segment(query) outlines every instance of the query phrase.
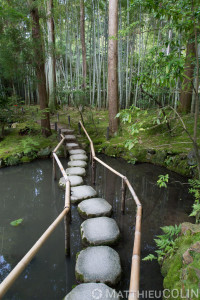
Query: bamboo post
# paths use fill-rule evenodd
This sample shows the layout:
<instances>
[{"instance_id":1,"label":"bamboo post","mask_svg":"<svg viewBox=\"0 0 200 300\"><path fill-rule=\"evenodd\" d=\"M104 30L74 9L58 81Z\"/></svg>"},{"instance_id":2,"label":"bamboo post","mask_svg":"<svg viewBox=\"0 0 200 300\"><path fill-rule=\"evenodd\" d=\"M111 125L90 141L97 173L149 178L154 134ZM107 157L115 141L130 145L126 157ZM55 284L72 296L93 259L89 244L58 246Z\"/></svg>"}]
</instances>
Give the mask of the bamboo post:
<instances>
[{"instance_id":1,"label":"bamboo post","mask_svg":"<svg viewBox=\"0 0 200 300\"><path fill-rule=\"evenodd\" d=\"M53 155L53 175L55 181L56 179L56 168L55 159Z\"/></svg>"},{"instance_id":2,"label":"bamboo post","mask_svg":"<svg viewBox=\"0 0 200 300\"><path fill-rule=\"evenodd\" d=\"M92 164L91 169L92 167L92 184L95 185L95 181L96 177L95 179L96 175L96 164L94 159L92 156Z\"/></svg>"},{"instance_id":3,"label":"bamboo post","mask_svg":"<svg viewBox=\"0 0 200 300\"><path fill-rule=\"evenodd\" d=\"M57 131L57 122L54 123L55 129L56 133Z\"/></svg>"},{"instance_id":4,"label":"bamboo post","mask_svg":"<svg viewBox=\"0 0 200 300\"><path fill-rule=\"evenodd\" d=\"M121 207L121 211L124 215L125 210L125 206L126 192L126 183L124 179L122 179L122 192Z\"/></svg>"},{"instance_id":5,"label":"bamboo post","mask_svg":"<svg viewBox=\"0 0 200 300\"><path fill-rule=\"evenodd\" d=\"M81 126L79 122L78 124L78 131L80 135L81 133Z\"/></svg>"},{"instance_id":6,"label":"bamboo post","mask_svg":"<svg viewBox=\"0 0 200 300\"><path fill-rule=\"evenodd\" d=\"M68 121L69 127L70 129L70 114L68 117Z\"/></svg>"},{"instance_id":7,"label":"bamboo post","mask_svg":"<svg viewBox=\"0 0 200 300\"><path fill-rule=\"evenodd\" d=\"M65 235L65 255L68 256L70 255L70 218L71 214L70 201L70 180L66 181L65 198L65 206L70 208L68 213L66 214L64 219Z\"/></svg>"},{"instance_id":8,"label":"bamboo post","mask_svg":"<svg viewBox=\"0 0 200 300\"><path fill-rule=\"evenodd\" d=\"M61 129L59 127L58 132L58 140L61 140Z\"/></svg>"}]
</instances>

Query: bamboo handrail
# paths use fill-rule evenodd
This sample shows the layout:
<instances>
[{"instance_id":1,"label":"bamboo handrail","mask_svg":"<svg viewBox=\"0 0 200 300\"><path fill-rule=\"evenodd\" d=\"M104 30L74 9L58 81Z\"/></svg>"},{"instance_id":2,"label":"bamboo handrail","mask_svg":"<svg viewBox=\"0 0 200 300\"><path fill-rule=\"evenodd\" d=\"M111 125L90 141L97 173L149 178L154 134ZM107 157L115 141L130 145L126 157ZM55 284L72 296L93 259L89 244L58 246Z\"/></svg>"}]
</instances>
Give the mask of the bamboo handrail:
<instances>
[{"instance_id":1,"label":"bamboo handrail","mask_svg":"<svg viewBox=\"0 0 200 300\"><path fill-rule=\"evenodd\" d=\"M53 153L53 159L55 159L66 181L65 199L65 203L64 208L63 210L55 220L48 228L33 246L21 260L9 274L0 285L0 299L1 299L19 276L37 253L42 246L46 241L51 234L62 220L63 218L67 216L70 211L70 182L66 173L60 161L55 152L57 151L64 141L65 137L61 135L62 139L54 150Z\"/></svg>"},{"instance_id":2,"label":"bamboo handrail","mask_svg":"<svg viewBox=\"0 0 200 300\"><path fill-rule=\"evenodd\" d=\"M128 300L138 300L139 298L139 290L140 268L140 258L141 236L141 226L142 210L142 206L135 192L128 179L123 175L96 157L93 143L91 139L83 125L81 121L79 121L79 122L89 141L92 155L92 158L104 166L112 172L122 178L128 187L131 194L137 206L136 222L135 229L134 243L133 250L132 260L130 281L129 294Z\"/></svg>"},{"instance_id":3,"label":"bamboo handrail","mask_svg":"<svg viewBox=\"0 0 200 300\"><path fill-rule=\"evenodd\" d=\"M56 219L43 234L30 250L28 252L16 266L9 274L0 285L0 300L19 276L28 264L36 254L57 226L68 212L69 212L70 208L68 206L64 208L64 209Z\"/></svg>"}]
</instances>

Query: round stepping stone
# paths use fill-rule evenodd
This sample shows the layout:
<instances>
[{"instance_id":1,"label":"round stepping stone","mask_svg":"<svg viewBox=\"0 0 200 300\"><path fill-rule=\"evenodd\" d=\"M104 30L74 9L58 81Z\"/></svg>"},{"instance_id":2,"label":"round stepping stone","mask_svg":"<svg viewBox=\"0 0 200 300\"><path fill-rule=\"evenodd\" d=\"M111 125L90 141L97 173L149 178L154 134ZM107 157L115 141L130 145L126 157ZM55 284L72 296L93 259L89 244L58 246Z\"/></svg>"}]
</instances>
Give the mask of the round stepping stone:
<instances>
[{"instance_id":1,"label":"round stepping stone","mask_svg":"<svg viewBox=\"0 0 200 300\"><path fill-rule=\"evenodd\" d=\"M112 245L116 244L119 240L120 236L120 232L117 224L115 220L107 217L100 217L96 218L88 219L81 224L81 233L82 243L86 246L91 246L108 245Z\"/></svg>"},{"instance_id":2,"label":"round stepping stone","mask_svg":"<svg viewBox=\"0 0 200 300\"><path fill-rule=\"evenodd\" d=\"M65 300L93 300L97 299L106 300L119 300L119 297L117 292L113 289L102 283L84 283L77 286L68 294L66 296L64 299Z\"/></svg>"},{"instance_id":3,"label":"round stepping stone","mask_svg":"<svg viewBox=\"0 0 200 300\"><path fill-rule=\"evenodd\" d=\"M78 147L78 144L76 143L66 143L66 147L69 149L73 148L74 147Z\"/></svg>"},{"instance_id":4,"label":"round stepping stone","mask_svg":"<svg viewBox=\"0 0 200 300\"><path fill-rule=\"evenodd\" d=\"M86 200L85 200L81 202L78 206L78 211L82 218L86 219L89 218L105 216L110 216L112 212L112 207L105 199L99 198L94 198Z\"/></svg>"},{"instance_id":5,"label":"round stepping stone","mask_svg":"<svg viewBox=\"0 0 200 300\"><path fill-rule=\"evenodd\" d=\"M81 251L77 258L75 270L76 276L77 281L84 282L84 283L91 282L96 282L105 283L109 285L114 285L118 283L120 279L121 275L121 268L120 259L118 253L113 249L107 246L97 246L93 247L89 247Z\"/></svg>"},{"instance_id":6,"label":"round stepping stone","mask_svg":"<svg viewBox=\"0 0 200 300\"><path fill-rule=\"evenodd\" d=\"M68 176L70 183L71 187L73 187L78 186L83 184L83 178L80 176ZM62 188L65 189L66 185L66 182L64 177L60 178L58 185Z\"/></svg>"},{"instance_id":7,"label":"round stepping stone","mask_svg":"<svg viewBox=\"0 0 200 300\"><path fill-rule=\"evenodd\" d=\"M68 140L76 140L76 137L73 135L65 135L65 139Z\"/></svg>"},{"instance_id":8,"label":"round stepping stone","mask_svg":"<svg viewBox=\"0 0 200 300\"><path fill-rule=\"evenodd\" d=\"M83 186L72 187L71 190L71 202L75 204L76 203L80 202L82 200L89 199L87 198L95 197L97 193L96 192L91 186L81 185Z\"/></svg>"},{"instance_id":9,"label":"round stepping stone","mask_svg":"<svg viewBox=\"0 0 200 300\"><path fill-rule=\"evenodd\" d=\"M72 168L67 168L66 171L67 175L72 175L85 176L86 174L86 172L84 168L78 167L70 167Z\"/></svg>"},{"instance_id":10,"label":"round stepping stone","mask_svg":"<svg viewBox=\"0 0 200 300\"><path fill-rule=\"evenodd\" d=\"M88 157L84 154L75 154L70 156L70 160L72 161L76 160L74 161L79 160L84 160L84 161L88 160Z\"/></svg>"},{"instance_id":11,"label":"round stepping stone","mask_svg":"<svg viewBox=\"0 0 200 300\"><path fill-rule=\"evenodd\" d=\"M69 161L68 164L69 167L83 167L83 168L87 166L87 163L85 161L79 160L77 161Z\"/></svg>"},{"instance_id":12,"label":"round stepping stone","mask_svg":"<svg viewBox=\"0 0 200 300\"><path fill-rule=\"evenodd\" d=\"M69 150L69 154L71 155L78 154L86 154L86 151L82 149L76 149L72 150Z\"/></svg>"}]
</instances>

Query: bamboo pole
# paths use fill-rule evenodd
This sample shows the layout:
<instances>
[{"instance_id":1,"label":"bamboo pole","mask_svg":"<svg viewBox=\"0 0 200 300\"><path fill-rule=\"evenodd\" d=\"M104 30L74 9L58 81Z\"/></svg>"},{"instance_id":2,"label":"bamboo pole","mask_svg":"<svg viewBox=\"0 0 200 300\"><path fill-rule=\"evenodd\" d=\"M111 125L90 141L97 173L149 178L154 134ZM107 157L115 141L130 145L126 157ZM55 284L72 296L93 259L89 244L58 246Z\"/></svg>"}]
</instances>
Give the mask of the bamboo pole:
<instances>
[{"instance_id":1,"label":"bamboo pole","mask_svg":"<svg viewBox=\"0 0 200 300\"><path fill-rule=\"evenodd\" d=\"M53 155L53 175L55 181L56 179L56 168L55 159Z\"/></svg>"},{"instance_id":2,"label":"bamboo pole","mask_svg":"<svg viewBox=\"0 0 200 300\"><path fill-rule=\"evenodd\" d=\"M132 260L131 271L130 285L129 292L129 296L128 300L137 300L139 297L139 288L140 268L140 257L141 237L141 225L142 211L142 207L138 205L137 209L136 224L135 229L135 233L134 244Z\"/></svg>"},{"instance_id":3,"label":"bamboo pole","mask_svg":"<svg viewBox=\"0 0 200 300\"><path fill-rule=\"evenodd\" d=\"M126 183L124 179L122 179L122 192L121 207L121 211L124 215L125 209L125 205L126 191Z\"/></svg>"},{"instance_id":4,"label":"bamboo pole","mask_svg":"<svg viewBox=\"0 0 200 300\"><path fill-rule=\"evenodd\" d=\"M56 219L43 234L39 239L29 251L16 266L9 274L0 285L0 299L1 299L12 285L22 272L36 254L57 226L68 212L69 212L70 208L68 206L64 208L64 209Z\"/></svg>"},{"instance_id":5,"label":"bamboo pole","mask_svg":"<svg viewBox=\"0 0 200 300\"><path fill-rule=\"evenodd\" d=\"M62 174L66 181L68 181L68 177L59 159L57 155L55 155L57 154L53 152L53 155L56 160Z\"/></svg>"},{"instance_id":6,"label":"bamboo pole","mask_svg":"<svg viewBox=\"0 0 200 300\"><path fill-rule=\"evenodd\" d=\"M53 151L53 154L55 151L55 154L60 147L64 141L65 139L65 137L63 138L62 139Z\"/></svg>"},{"instance_id":7,"label":"bamboo pole","mask_svg":"<svg viewBox=\"0 0 200 300\"><path fill-rule=\"evenodd\" d=\"M83 125L81 121L78 122L82 125L81 126L87 137L90 142L91 149L92 155L94 158L95 156L95 152L92 140L91 139Z\"/></svg>"},{"instance_id":8,"label":"bamboo pole","mask_svg":"<svg viewBox=\"0 0 200 300\"><path fill-rule=\"evenodd\" d=\"M65 216L64 220L65 234L65 255L68 256L70 255L70 216L71 211L70 204L70 180L66 181L65 198L65 207L69 207L69 211Z\"/></svg>"},{"instance_id":9,"label":"bamboo pole","mask_svg":"<svg viewBox=\"0 0 200 300\"><path fill-rule=\"evenodd\" d=\"M126 179L126 177L120 173L115 170L111 167L99 159L95 156L94 159L104 166L115 174L122 178L122 179Z\"/></svg>"}]
</instances>

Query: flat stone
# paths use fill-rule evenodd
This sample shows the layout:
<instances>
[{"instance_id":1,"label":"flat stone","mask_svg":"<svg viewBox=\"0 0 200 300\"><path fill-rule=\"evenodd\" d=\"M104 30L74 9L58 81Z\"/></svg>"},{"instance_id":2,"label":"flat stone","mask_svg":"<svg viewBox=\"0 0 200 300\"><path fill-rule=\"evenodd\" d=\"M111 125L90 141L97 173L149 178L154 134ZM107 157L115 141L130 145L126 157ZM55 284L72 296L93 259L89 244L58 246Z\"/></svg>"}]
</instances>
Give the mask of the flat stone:
<instances>
[{"instance_id":1,"label":"flat stone","mask_svg":"<svg viewBox=\"0 0 200 300\"><path fill-rule=\"evenodd\" d=\"M120 237L120 233L119 228L115 220L107 217L100 217L96 218L88 219L81 224L81 231L82 243L86 246L90 246L109 245L113 245L117 243L118 242Z\"/></svg>"},{"instance_id":2,"label":"flat stone","mask_svg":"<svg viewBox=\"0 0 200 300\"><path fill-rule=\"evenodd\" d=\"M78 186L83 184L83 178L80 176L68 176L70 183L71 187L73 187ZM66 185L66 182L63 176L62 179L61 177L58 184L61 188L65 189Z\"/></svg>"},{"instance_id":3,"label":"flat stone","mask_svg":"<svg viewBox=\"0 0 200 300\"><path fill-rule=\"evenodd\" d=\"M186 232L190 232L192 235L200 232L200 224L194 224L187 222L185 222L181 224L181 233L185 235L188 233Z\"/></svg>"},{"instance_id":4,"label":"flat stone","mask_svg":"<svg viewBox=\"0 0 200 300\"><path fill-rule=\"evenodd\" d=\"M119 300L119 297L117 292L113 289L102 283L84 283L75 287L70 293L65 296L64 300L96 300L94 299L106 300L108 299L113 300L111 299Z\"/></svg>"},{"instance_id":5,"label":"flat stone","mask_svg":"<svg viewBox=\"0 0 200 300\"><path fill-rule=\"evenodd\" d=\"M84 168L78 167L69 167L71 168L67 168L66 171L67 175L72 175L85 176L86 174L86 172Z\"/></svg>"},{"instance_id":6,"label":"flat stone","mask_svg":"<svg viewBox=\"0 0 200 300\"><path fill-rule=\"evenodd\" d=\"M85 161L79 160L77 161L69 161L68 164L69 167L83 167L83 168L87 166L87 163Z\"/></svg>"},{"instance_id":7,"label":"flat stone","mask_svg":"<svg viewBox=\"0 0 200 300\"><path fill-rule=\"evenodd\" d=\"M71 202L73 203L77 203L81 201L82 200L89 199L87 198L95 197L97 193L96 192L91 186L81 185L83 186L73 187L71 189Z\"/></svg>"},{"instance_id":8,"label":"flat stone","mask_svg":"<svg viewBox=\"0 0 200 300\"><path fill-rule=\"evenodd\" d=\"M118 253L113 249L107 246L96 246L92 247L89 247L84 250L82 250L78 256L75 269L76 277L77 281L86 283L91 282L97 282L104 283L110 285L114 285L118 283L120 279L121 275L121 268L120 259Z\"/></svg>"},{"instance_id":9,"label":"flat stone","mask_svg":"<svg viewBox=\"0 0 200 300\"><path fill-rule=\"evenodd\" d=\"M80 146L76 143L66 143L66 147L69 149L71 149L75 147L76 147Z\"/></svg>"},{"instance_id":10,"label":"flat stone","mask_svg":"<svg viewBox=\"0 0 200 300\"><path fill-rule=\"evenodd\" d=\"M75 155L70 155L70 159L71 161L78 160L82 160L87 161L88 159L88 157L84 154L73 154Z\"/></svg>"},{"instance_id":11,"label":"flat stone","mask_svg":"<svg viewBox=\"0 0 200 300\"><path fill-rule=\"evenodd\" d=\"M76 136L72 135L65 135L65 139L68 140L76 140Z\"/></svg>"},{"instance_id":12,"label":"flat stone","mask_svg":"<svg viewBox=\"0 0 200 300\"><path fill-rule=\"evenodd\" d=\"M70 129L61 129L61 133L66 134L73 134L74 132L74 130Z\"/></svg>"},{"instance_id":13,"label":"flat stone","mask_svg":"<svg viewBox=\"0 0 200 300\"><path fill-rule=\"evenodd\" d=\"M86 151L82 149L76 149L72 150L69 150L69 154L71 155L78 154L86 154Z\"/></svg>"},{"instance_id":14,"label":"flat stone","mask_svg":"<svg viewBox=\"0 0 200 300\"><path fill-rule=\"evenodd\" d=\"M89 218L105 216L110 216L112 212L112 207L105 199L99 198L92 198L82 201L78 206L78 211L81 216L82 217L86 219Z\"/></svg>"}]
</instances>

